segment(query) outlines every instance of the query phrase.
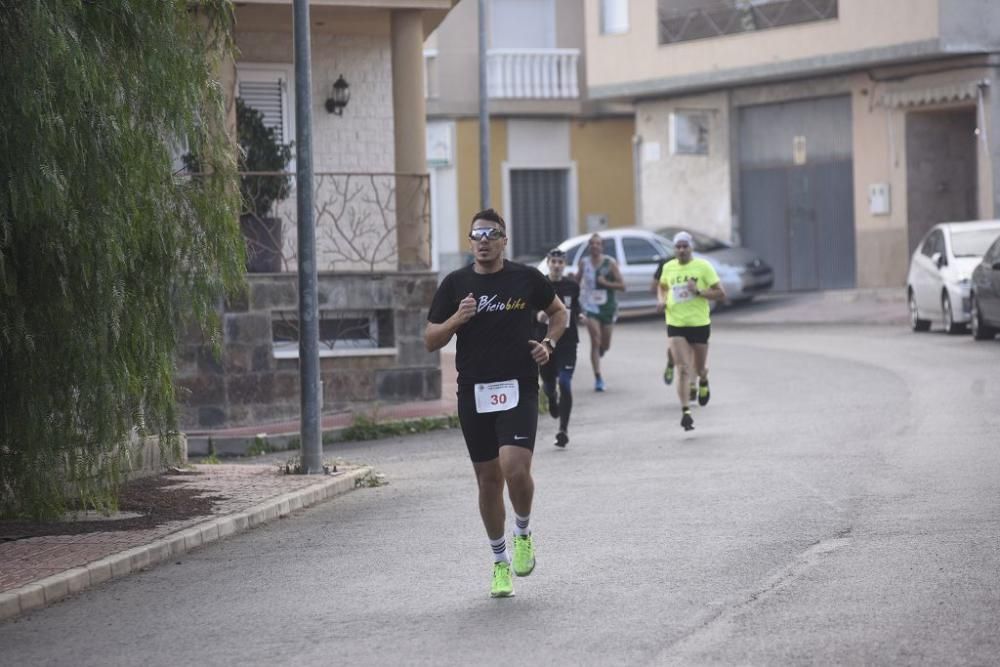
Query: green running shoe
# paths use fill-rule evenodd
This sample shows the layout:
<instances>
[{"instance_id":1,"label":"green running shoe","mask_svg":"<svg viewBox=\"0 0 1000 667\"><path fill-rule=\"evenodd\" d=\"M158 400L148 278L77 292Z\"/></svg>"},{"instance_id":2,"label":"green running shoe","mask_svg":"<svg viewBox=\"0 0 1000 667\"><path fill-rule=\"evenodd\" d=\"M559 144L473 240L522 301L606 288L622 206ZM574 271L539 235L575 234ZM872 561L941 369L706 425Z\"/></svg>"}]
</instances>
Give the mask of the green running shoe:
<instances>
[{"instance_id":1,"label":"green running shoe","mask_svg":"<svg viewBox=\"0 0 1000 667\"><path fill-rule=\"evenodd\" d=\"M689 389L689 401L693 401L696 400L698 392L697 383L691 383Z\"/></svg>"},{"instance_id":2,"label":"green running shoe","mask_svg":"<svg viewBox=\"0 0 1000 667\"><path fill-rule=\"evenodd\" d=\"M491 597L509 597L514 596L514 594L510 564L503 561L494 564Z\"/></svg>"},{"instance_id":3,"label":"green running shoe","mask_svg":"<svg viewBox=\"0 0 1000 667\"><path fill-rule=\"evenodd\" d=\"M532 539L531 535L523 536L519 536L515 535L513 539L513 569L516 575L520 577L525 577L531 574L536 564Z\"/></svg>"},{"instance_id":4,"label":"green running shoe","mask_svg":"<svg viewBox=\"0 0 1000 667\"><path fill-rule=\"evenodd\" d=\"M698 403L700 406L704 406L708 404L710 399L710 394L709 385L707 380L702 380L699 387L698 399Z\"/></svg>"},{"instance_id":5,"label":"green running shoe","mask_svg":"<svg viewBox=\"0 0 1000 667\"><path fill-rule=\"evenodd\" d=\"M663 377L664 381L666 385L671 385L673 381L674 377L674 365L669 363L666 367Z\"/></svg>"}]
</instances>

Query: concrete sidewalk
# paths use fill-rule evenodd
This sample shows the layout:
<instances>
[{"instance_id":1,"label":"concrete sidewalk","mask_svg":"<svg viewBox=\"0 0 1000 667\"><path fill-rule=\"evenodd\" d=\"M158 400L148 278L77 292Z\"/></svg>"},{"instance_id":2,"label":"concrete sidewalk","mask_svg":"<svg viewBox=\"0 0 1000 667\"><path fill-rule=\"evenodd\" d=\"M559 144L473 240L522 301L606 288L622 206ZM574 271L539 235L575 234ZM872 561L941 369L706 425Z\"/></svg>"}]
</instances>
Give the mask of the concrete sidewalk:
<instances>
[{"instance_id":1,"label":"concrete sidewalk","mask_svg":"<svg viewBox=\"0 0 1000 667\"><path fill-rule=\"evenodd\" d=\"M835 290L815 292L794 292L767 294L756 298L750 303L736 305L718 310L712 315L713 322L752 325L906 325L909 323L905 288L880 288L874 289Z\"/></svg>"},{"instance_id":2,"label":"concrete sidewalk","mask_svg":"<svg viewBox=\"0 0 1000 667\"><path fill-rule=\"evenodd\" d=\"M874 288L823 291L770 293L758 296L749 302L729 305L713 309L712 322L746 325L909 325L905 288ZM626 322L632 319L662 317L662 313L657 313L653 308L623 313L620 321Z\"/></svg>"},{"instance_id":3,"label":"concrete sidewalk","mask_svg":"<svg viewBox=\"0 0 1000 667\"><path fill-rule=\"evenodd\" d=\"M108 529L79 532L66 523L66 534L50 534L34 537L9 537L0 542L0 621L47 605L67 596L104 582L179 557L192 549L250 529L368 483L373 471L368 467L338 466L338 470L327 475L313 476L282 474L275 465L197 465L172 478L171 490L184 489L215 501L211 514L166 522L151 528L117 530L113 527L115 516L103 521Z\"/></svg>"}]
</instances>

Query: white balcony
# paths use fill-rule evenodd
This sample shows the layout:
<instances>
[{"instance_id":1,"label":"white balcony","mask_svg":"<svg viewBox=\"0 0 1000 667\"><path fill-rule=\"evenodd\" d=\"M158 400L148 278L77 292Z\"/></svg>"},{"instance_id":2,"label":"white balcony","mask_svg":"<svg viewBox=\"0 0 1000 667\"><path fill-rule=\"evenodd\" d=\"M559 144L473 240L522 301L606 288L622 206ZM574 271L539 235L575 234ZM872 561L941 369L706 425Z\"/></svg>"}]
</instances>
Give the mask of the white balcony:
<instances>
[{"instance_id":1,"label":"white balcony","mask_svg":"<svg viewBox=\"0 0 1000 667\"><path fill-rule=\"evenodd\" d=\"M488 75L488 93L490 98L505 99L575 99L579 97L578 72L579 49L493 49L488 51L487 59Z\"/></svg>"}]
</instances>

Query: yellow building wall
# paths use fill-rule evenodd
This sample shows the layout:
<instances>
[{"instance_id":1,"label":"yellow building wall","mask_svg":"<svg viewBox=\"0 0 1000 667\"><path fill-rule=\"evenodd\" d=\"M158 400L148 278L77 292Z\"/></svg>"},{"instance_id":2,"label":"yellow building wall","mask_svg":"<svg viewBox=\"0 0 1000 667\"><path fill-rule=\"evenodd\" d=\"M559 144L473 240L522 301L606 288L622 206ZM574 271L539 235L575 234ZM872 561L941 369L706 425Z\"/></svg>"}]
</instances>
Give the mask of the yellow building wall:
<instances>
[{"instance_id":1,"label":"yellow building wall","mask_svg":"<svg viewBox=\"0 0 1000 667\"><path fill-rule=\"evenodd\" d=\"M609 228L635 225L634 172L633 166L632 139L635 131L633 118L616 119L571 120L571 159L576 163L577 169L579 200L578 233L586 232L586 222L588 214L603 214L608 216Z\"/></svg>"},{"instance_id":2,"label":"yellow building wall","mask_svg":"<svg viewBox=\"0 0 1000 667\"><path fill-rule=\"evenodd\" d=\"M456 123L456 156L459 222L458 228L459 248L468 250L468 233L472 216L482 209L480 197L479 148L479 119L458 119ZM501 190L502 184L501 165L507 158L507 125L504 119L490 119L490 191L492 207L496 209L506 218L507 212L501 210L502 194Z\"/></svg>"}]
</instances>

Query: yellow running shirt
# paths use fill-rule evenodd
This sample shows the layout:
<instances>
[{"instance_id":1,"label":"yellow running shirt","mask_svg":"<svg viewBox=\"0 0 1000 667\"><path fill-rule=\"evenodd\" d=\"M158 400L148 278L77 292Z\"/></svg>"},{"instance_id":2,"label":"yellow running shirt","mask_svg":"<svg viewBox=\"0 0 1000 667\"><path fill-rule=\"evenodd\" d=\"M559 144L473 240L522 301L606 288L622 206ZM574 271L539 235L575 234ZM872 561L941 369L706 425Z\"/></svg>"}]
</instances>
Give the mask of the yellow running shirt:
<instances>
[{"instance_id":1,"label":"yellow running shirt","mask_svg":"<svg viewBox=\"0 0 1000 667\"><path fill-rule=\"evenodd\" d=\"M712 264L701 258L692 258L687 264L681 265L677 259L672 259L663 266L660 283L667 292L666 320L669 325L677 327L691 327L710 325L710 310L708 300L689 291L687 285L689 279L697 279L697 291L703 291L719 282L719 278Z\"/></svg>"}]
</instances>

